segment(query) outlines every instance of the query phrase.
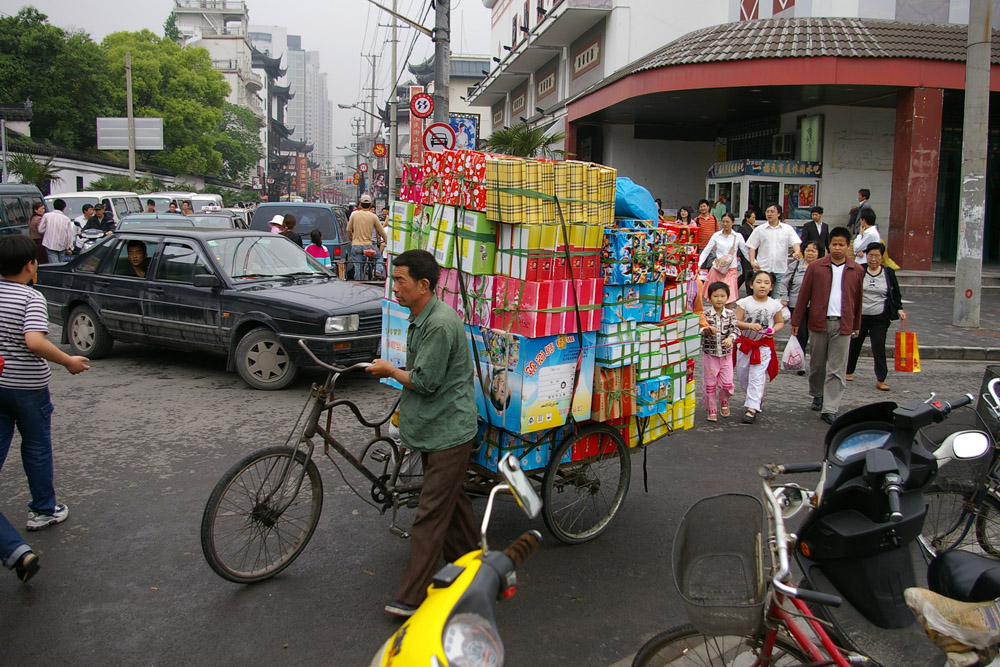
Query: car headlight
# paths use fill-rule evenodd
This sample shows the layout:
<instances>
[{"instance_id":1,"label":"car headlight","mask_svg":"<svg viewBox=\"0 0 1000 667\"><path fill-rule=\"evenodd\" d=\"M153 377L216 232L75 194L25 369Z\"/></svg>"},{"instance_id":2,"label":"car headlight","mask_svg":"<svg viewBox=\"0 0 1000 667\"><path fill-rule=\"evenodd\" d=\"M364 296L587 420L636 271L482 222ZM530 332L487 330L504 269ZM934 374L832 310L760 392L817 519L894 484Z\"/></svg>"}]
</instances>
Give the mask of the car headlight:
<instances>
[{"instance_id":1,"label":"car headlight","mask_svg":"<svg viewBox=\"0 0 1000 667\"><path fill-rule=\"evenodd\" d=\"M358 331L359 327L359 316L355 314L340 316L331 316L326 319L324 330L326 334L333 334Z\"/></svg>"},{"instance_id":2,"label":"car headlight","mask_svg":"<svg viewBox=\"0 0 1000 667\"><path fill-rule=\"evenodd\" d=\"M449 667L498 666L503 664L504 655L502 643L494 627L487 619L475 614L466 613L457 615L449 621L443 633L442 642L445 654Z\"/></svg>"}]
</instances>

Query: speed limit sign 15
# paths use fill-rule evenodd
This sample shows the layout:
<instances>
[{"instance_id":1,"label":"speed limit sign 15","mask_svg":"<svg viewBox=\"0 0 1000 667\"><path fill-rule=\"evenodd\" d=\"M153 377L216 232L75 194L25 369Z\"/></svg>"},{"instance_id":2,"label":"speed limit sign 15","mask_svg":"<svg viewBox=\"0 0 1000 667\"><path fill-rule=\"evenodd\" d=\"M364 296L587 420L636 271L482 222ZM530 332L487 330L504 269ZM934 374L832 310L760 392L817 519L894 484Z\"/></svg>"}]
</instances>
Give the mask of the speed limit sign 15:
<instances>
[{"instance_id":1,"label":"speed limit sign 15","mask_svg":"<svg viewBox=\"0 0 1000 667\"><path fill-rule=\"evenodd\" d=\"M432 96L426 93L418 93L411 98L410 105L410 110L413 115L418 118L427 118L433 113L434 103Z\"/></svg>"}]
</instances>

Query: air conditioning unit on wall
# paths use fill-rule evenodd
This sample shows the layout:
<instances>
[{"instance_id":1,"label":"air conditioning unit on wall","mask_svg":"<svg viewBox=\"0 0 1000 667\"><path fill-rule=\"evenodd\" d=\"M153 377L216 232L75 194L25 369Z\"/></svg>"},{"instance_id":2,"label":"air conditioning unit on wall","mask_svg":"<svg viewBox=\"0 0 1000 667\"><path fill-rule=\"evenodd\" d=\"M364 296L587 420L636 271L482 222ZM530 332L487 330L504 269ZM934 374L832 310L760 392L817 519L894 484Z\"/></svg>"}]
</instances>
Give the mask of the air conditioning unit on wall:
<instances>
[{"instance_id":1,"label":"air conditioning unit on wall","mask_svg":"<svg viewBox=\"0 0 1000 667\"><path fill-rule=\"evenodd\" d=\"M796 133L779 133L772 136L772 153L776 156L794 156L795 148Z\"/></svg>"}]
</instances>

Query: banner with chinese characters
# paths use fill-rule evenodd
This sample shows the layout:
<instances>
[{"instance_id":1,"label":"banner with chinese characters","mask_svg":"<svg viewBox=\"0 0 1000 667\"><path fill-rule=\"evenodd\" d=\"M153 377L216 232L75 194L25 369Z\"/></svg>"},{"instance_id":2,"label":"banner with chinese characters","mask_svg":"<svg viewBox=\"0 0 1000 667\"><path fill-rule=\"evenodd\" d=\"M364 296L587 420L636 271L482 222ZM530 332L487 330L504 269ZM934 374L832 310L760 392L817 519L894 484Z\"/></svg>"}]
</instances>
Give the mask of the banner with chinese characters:
<instances>
[{"instance_id":1,"label":"banner with chinese characters","mask_svg":"<svg viewBox=\"0 0 1000 667\"><path fill-rule=\"evenodd\" d=\"M822 177L822 164L818 162L809 162L786 160L741 159L709 164L708 173L708 178L719 178L743 176L747 175L760 176L791 177Z\"/></svg>"}]
</instances>

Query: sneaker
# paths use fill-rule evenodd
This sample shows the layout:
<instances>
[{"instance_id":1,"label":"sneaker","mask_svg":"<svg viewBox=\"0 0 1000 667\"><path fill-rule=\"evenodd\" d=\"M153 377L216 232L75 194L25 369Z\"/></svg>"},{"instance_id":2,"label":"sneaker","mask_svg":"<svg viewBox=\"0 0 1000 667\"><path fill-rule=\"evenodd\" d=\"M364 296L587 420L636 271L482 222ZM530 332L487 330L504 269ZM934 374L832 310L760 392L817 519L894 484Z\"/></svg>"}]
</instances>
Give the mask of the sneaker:
<instances>
[{"instance_id":1,"label":"sneaker","mask_svg":"<svg viewBox=\"0 0 1000 667\"><path fill-rule=\"evenodd\" d=\"M33 551L26 551L17 561L14 568L17 576L22 583L27 583L40 569L39 557Z\"/></svg>"},{"instance_id":2,"label":"sneaker","mask_svg":"<svg viewBox=\"0 0 1000 667\"><path fill-rule=\"evenodd\" d=\"M709 412L707 416L707 421L712 422L717 422L718 420L717 413L713 412Z\"/></svg>"},{"instance_id":3,"label":"sneaker","mask_svg":"<svg viewBox=\"0 0 1000 667\"><path fill-rule=\"evenodd\" d=\"M385 611L393 615L401 617L409 617L413 615L419 607L417 606L409 605L398 600L394 600L393 602L385 606Z\"/></svg>"},{"instance_id":4,"label":"sneaker","mask_svg":"<svg viewBox=\"0 0 1000 667\"><path fill-rule=\"evenodd\" d=\"M45 514L29 511L29 515L26 526L26 530L31 531L36 531L64 521L68 518L68 507L63 504L56 504L53 514Z\"/></svg>"}]
</instances>

